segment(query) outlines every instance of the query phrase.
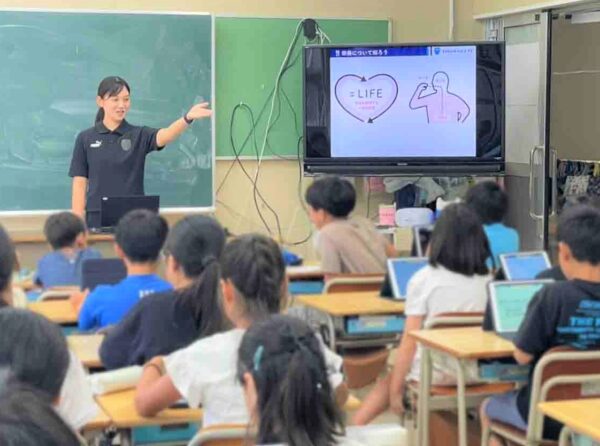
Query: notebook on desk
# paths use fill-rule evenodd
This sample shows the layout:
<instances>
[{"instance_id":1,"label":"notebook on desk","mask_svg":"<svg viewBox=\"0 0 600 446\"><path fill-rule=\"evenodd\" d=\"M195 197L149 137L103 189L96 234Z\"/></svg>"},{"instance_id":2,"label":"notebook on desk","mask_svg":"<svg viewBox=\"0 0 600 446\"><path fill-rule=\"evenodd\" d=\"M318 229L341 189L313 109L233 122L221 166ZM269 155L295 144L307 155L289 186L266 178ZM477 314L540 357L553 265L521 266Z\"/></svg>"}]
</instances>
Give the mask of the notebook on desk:
<instances>
[{"instance_id":1,"label":"notebook on desk","mask_svg":"<svg viewBox=\"0 0 600 446\"><path fill-rule=\"evenodd\" d=\"M508 340L513 341L524 318L529 304L534 295L546 285L553 282L552 280L532 280L534 281L492 282L488 285L489 299L492 315L494 330L498 335Z\"/></svg>"},{"instance_id":2,"label":"notebook on desk","mask_svg":"<svg viewBox=\"0 0 600 446\"><path fill-rule=\"evenodd\" d=\"M524 252L505 254L500 254L500 261L507 280L534 280L539 273L551 267L551 265L547 253L543 251L536 251L532 252Z\"/></svg>"},{"instance_id":3,"label":"notebook on desk","mask_svg":"<svg viewBox=\"0 0 600 446\"><path fill-rule=\"evenodd\" d=\"M406 300L408 282L414 274L428 264L428 259L424 257L408 257L404 258L400 258L388 259L387 263L394 299L402 300Z\"/></svg>"}]
</instances>

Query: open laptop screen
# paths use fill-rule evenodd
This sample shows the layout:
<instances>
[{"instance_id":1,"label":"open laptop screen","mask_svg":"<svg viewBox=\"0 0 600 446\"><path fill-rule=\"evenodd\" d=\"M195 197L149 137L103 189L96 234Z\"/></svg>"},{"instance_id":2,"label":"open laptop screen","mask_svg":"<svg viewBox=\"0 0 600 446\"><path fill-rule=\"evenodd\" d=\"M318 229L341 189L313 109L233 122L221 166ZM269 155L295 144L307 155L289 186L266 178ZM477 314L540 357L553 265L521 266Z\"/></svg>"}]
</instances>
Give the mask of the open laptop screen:
<instances>
[{"instance_id":1,"label":"open laptop screen","mask_svg":"<svg viewBox=\"0 0 600 446\"><path fill-rule=\"evenodd\" d=\"M402 258L388 259L388 269L389 273L394 297L398 299L406 299L407 287L409 281L416 272L428 264L428 259L423 257L408 257L406 258Z\"/></svg>"},{"instance_id":2,"label":"open laptop screen","mask_svg":"<svg viewBox=\"0 0 600 446\"><path fill-rule=\"evenodd\" d=\"M533 280L541 272L551 267L547 254L542 251L539 252L531 252L507 254L500 255L502 266L507 279L510 280Z\"/></svg>"},{"instance_id":3,"label":"open laptop screen","mask_svg":"<svg viewBox=\"0 0 600 446\"><path fill-rule=\"evenodd\" d=\"M547 284L553 282L549 280L543 280L539 281L517 282L492 282L490 285L490 295L495 331L502 333L517 332L525 316L528 305L535 294Z\"/></svg>"}]
</instances>

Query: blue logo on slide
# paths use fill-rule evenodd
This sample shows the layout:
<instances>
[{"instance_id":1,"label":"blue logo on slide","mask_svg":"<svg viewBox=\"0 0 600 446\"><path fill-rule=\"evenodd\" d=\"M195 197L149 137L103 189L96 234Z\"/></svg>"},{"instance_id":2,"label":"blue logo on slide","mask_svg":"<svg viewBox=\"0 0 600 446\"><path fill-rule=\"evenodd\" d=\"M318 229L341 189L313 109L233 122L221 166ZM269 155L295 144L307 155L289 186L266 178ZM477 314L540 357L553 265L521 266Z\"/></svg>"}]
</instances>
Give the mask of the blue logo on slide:
<instances>
[{"instance_id":1,"label":"blue logo on slide","mask_svg":"<svg viewBox=\"0 0 600 446\"><path fill-rule=\"evenodd\" d=\"M441 48L437 47L433 49L435 50L434 51L435 55L439 55L441 51Z\"/></svg>"}]
</instances>

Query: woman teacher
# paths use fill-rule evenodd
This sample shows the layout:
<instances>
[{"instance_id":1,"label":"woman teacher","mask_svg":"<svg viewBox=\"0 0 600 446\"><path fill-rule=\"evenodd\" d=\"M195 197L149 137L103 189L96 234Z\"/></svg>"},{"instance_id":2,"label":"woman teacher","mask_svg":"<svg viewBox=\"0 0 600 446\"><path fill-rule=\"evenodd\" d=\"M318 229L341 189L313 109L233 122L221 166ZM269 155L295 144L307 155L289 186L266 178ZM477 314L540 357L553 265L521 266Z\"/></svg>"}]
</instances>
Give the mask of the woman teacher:
<instances>
[{"instance_id":1,"label":"woman teacher","mask_svg":"<svg viewBox=\"0 0 600 446\"><path fill-rule=\"evenodd\" d=\"M69 174L73 178L72 187L72 211L86 220L88 227L100 227L100 198L108 196L132 196L144 194L144 176L145 156L151 152L160 150L179 137L194 120L211 117L212 112L208 107L208 103L195 104L189 111L166 128L159 129L129 124L125 118L130 107L130 87L122 77L112 76L103 79L98 88L96 101L99 108L94 126L78 134L75 144Z\"/></svg>"}]
</instances>

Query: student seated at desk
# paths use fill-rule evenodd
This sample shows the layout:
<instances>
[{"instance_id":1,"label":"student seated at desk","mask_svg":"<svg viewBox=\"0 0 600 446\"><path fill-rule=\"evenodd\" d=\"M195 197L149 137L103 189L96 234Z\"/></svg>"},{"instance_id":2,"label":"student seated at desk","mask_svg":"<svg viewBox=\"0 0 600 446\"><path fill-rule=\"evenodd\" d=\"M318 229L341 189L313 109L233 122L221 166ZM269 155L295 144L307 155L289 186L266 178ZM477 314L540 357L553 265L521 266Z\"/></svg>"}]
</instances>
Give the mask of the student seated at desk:
<instances>
[{"instance_id":1,"label":"student seated at desk","mask_svg":"<svg viewBox=\"0 0 600 446\"><path fill-rule=\"evenodd\" d=\"M58 286L72 286L81 284L82 265L85 260L101 258L100 252L92 248L87 248L86 231L85 224L81 218L70 212L62 212L52 215L45 221L44 232L46 239L53 251L42 257L38 262L34 283L43 288L48 288Z\"/></svg>"},{"instance_id":2,"label":"student seated at desk","mask_svg":"<svg viewBox=\"0 0 600 446\"><path fill-rule=\"evenodd\" d=\"M172 286L157 275L158 259L168 231L167 222L160 216L148 210L133 210L126 214L119 222L115 231L115 250L117 254L125 263L127 270L127 277L119 283L114 285L100 285L86 297L80 310L78 328L83 331L96 330L120 322L123 318L140 299L154 293L171 290Z\"/></svg>"},{"instance_id":3,"label":"student seated at desk","mask_svg":"<svg viewBox=\"0 0 600 446\"><path fill-rule=\"evenodd\" d=\"M43 395L40 391L11 379L9 371L5 369L0 369L0 437L3 446L81 446L81 443L75 434L65 423L56 412L48 400L47 396Z\"/></svg>"},{"instance_id":4,"label":"student seated at desk","mask_svg":"<svg viewBox=\"0 0 600 446\"><path fill-rule=\"evenodd\" d=\"M203 426L228 423L239 424L248 423L248 416L243 400L242 387L235 381L237 351L244 333L252 324L279 312L286 305L287 287L284 262L278 244L271 239L261 235L244 235L227 243L221 259L221 270L222 306L234 329L198 340L186 348L175 352L165 358L156 357L146 365L137 388L135 403L138 413L143 416L152 416L184 397L192 408L203 405ZM326 359L334 389L343 381L340 371L342 359L327 350Z\"/></svg>"},{"instance_id":5,"label":"student seated at desk","mask_svg":"<svg viewBox=\"0 0 600 446\"><path fill-rule=\"evenodd\" d=\"M376 385L354 417L353 422L359 425L366 424L389 407L397 413L402 413L404 409L403 401L406 380L418 381L420 370L420 349L414 339L407 333L423 328L429 320L440 314L452 312L483 312L486 306L487 294L487 284L491 279L486 262L490 255L489 244L477 215L466 204L450 204L443 210L434 228L429 247L429 265L416 272L408 283L405 311L406 317L405 328L392 373ZM453 372L434 367L433 382L439 385L454 384Z\"/></svg>"},{"instance_id":6,"label":"student seated at desk","mask_svg":"<svg viewBox=\"0 0 600 446\"><path fill-rule=\"evenodd\" d=\"M582 205L565 210L560 217L558 227L558 257L560 266L568 280L547 285L535 295L530 303L514 342L516 347L515 358L519 364L531 364L531 374L539 358L549 350L557 346L566 345L582 350L600 348L598 308L600 308L600 210L589 206ZM518 391L489 398L483 403L481 411L482 423L485 427L490 419L511 425L526 431L531 388L529 383ZM557 439L560 431L560 424L546 417L544 432L544 439ZM577 325L577 321L590 320L593 324ZM502 444L495 437L491 444Z\"/></svg>"},{"instance_id":7,"label":"student seated at desk","mask_svg":"<svg viewBox=\"0 0 600 446\"><path fill-rule=\"evenodd\" d=\"M496 270L500 268L500 262L499 258L500 254L519 252L519 235L516 230L505 225L503 222L506 216L508 208L508 199L507 195L495 181L485 181L476 184L469 189L465 197L465 203L476 212L484 226L484 230L489 241L493 260L488 262L488 267L492 267Z\"/></svg>"},{"instance_id":8,"label":"student seated at desk","mask_svg":"<svg viewBox=\"0 0 600 446\"><path fill-rule=\"evenodd\" d=\"M309 207L309 218L317 229L315 245L321 260L321 265L325 274L350 273L385 273L387 257L395 256L394 247L375 228L369 220L357 216L349 217L356 204L356 193L353 186L349 181L336 177L325 177L314 181L307 190L305 197Z\"/></svg>"},{"instance_id":9,"label":"student seated at desk","mask_svg":"<svg viewBox=\"0 0 600 446\"><path fill-rule=\"evenodd\" d=\"M79 429L96 416L98 408L93 399L92 393L81 364L74 354L69 351L63 334L59 326L52 323L43 317L27 310L5 308L0 311L0 325L2 332L0 339L0 364L7 367L17 380L42 392L47 398L48 402L56 405L56 409L66 423L74 429Z\"/></svg>"},{"instance_id":10,"label":"student seated at desk","mask_svg":"<svg viewBox=\"0 0 600 446\"><path fill-rule=\"evenodd\" d=\"M284 445L293 446L316 445L325 446L359 444L341 439L344 434L343 419L335 400L335 396L327 378L327 371L320 343L310 327L298 319L289 316L275 315L265 321L255 324L245 333L240 345L237 364L237 378L244 390L244 396L250 419L257 432L255 445Z\"/></svg>"},{"instance_id":11,"label":"student seated at desk","mask_svg":"<svg viewBox=\"0 0 600 446\"><path fill-rule=\"evenodd\" d=\"M118 325L109 328L100 350L100 355L103 365L108 369L114 369L131 365L141 365L158 355L165 355L188 345L199 338L212 335L224 329L225 321L218 301L220 272L218 262L225 244L225 233L220 224L213 218L201 215L187 217L179 221L170 232L163 251L166 255L166 278L176 289L154 294L141 299Z\"/></svg>"},{"instance_id":12,"label":"student seated at desk","mask_svg":"<svg viewBox=\"0 0 600 446\"><path fill-rule=\"evenodd\" d=\"M75 429L81 428L96 415L97 409L81 363L72 352L68 351L68 358L65 377L60 378L63 350L67 350L66 342L59 328L42 317L28 311L20 311L9 308L13 303L12 273L16 260L14 246L4 229L0 225L0 309L0 325L1 329L0 344L0 364L14 366L13 374L19 378L23 376L22 381L39 389L53 393L53 387L37 385L47 379L60 380L62 384L58 406L58 411L69 425ZM52 378L56 372L58 378Z\"/></svg>"}]
</instances>

